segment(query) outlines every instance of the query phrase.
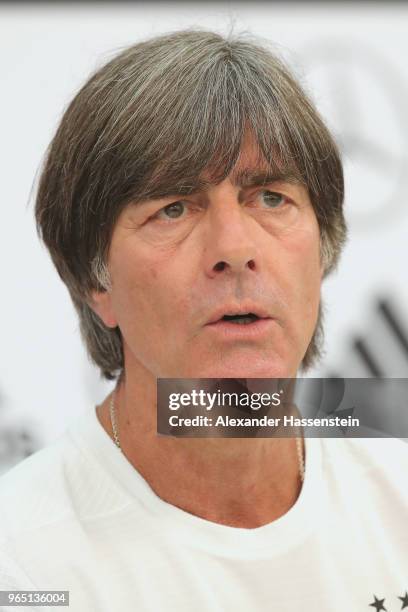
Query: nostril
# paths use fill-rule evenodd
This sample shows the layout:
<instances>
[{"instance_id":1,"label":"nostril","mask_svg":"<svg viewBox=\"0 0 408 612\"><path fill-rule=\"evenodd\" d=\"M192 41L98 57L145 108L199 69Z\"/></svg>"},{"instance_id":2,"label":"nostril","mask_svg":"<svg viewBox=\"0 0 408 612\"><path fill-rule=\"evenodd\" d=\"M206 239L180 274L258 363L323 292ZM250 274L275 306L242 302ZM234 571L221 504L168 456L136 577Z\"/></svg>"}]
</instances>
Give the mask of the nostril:
<instances>
[{"instance_id":1,"label":"nostril","mask_svg":"<svg viewBox=\"0 0 408 612\"><path fill-rule=\"evenodd\" d=\"M222 261L220 261L214 266L214 270L217 271L223 271L227 265L226 262ZM252 259L247 262L249 269L254 270L256 266L255 261Z\"/></svg>"}]
</instances>

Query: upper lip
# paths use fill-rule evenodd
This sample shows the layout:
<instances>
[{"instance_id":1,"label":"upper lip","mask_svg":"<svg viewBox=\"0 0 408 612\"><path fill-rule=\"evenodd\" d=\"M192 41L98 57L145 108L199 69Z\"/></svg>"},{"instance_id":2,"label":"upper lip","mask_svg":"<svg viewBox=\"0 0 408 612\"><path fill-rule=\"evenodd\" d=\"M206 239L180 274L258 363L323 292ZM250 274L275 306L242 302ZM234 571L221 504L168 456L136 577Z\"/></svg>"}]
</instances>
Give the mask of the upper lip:
<instances>
[{"instance_id":1,"label":"upper lip","mask_svg":"<svg viewBox=\"0 0 408 612\"><path fill-rule=\"evenodd\" d=\"M259 305L251 302L246 302L239 305L233 303L221 306L216 309L212 314L210 318L207 322L207 324L211 324L217 322L222 319L224 315L230 315L246 314L251 313L255 315L260 318L270 318L270 314L268 313L266 309Z\"/></svg>"}]
</instances>

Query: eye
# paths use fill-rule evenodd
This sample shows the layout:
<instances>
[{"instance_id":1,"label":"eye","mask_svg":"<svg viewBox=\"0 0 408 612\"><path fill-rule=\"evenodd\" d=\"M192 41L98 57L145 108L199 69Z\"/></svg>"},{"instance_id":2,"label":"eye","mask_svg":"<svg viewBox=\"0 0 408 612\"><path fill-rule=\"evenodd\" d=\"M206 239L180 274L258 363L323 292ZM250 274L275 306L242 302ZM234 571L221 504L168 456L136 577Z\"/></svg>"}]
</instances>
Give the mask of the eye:
<instances>
[{"instance_id":1,"label":"eye","mask_svg":"<svg viewBox=\"0 0 408 612\"><path fill-rule=\"evenodd\" d=\"M267 190L263 190L260 194L262 199L266 203L269 208L277 208L281 206L287 202L288 198L279 192L275 192Z\"/></svg>"},{"instance_id":2,"label":"eye","mask_svg":"<svg viewBox=\"0 0 408 612\"><path fill-rule=\"evenodd\" d=\"M185 203L181 201L176 201L166 206L160 210L158 212L155 216L156 218L165 220L172 219L176 219L182 217L185 207Z\"/></svg>"}]
</instances>

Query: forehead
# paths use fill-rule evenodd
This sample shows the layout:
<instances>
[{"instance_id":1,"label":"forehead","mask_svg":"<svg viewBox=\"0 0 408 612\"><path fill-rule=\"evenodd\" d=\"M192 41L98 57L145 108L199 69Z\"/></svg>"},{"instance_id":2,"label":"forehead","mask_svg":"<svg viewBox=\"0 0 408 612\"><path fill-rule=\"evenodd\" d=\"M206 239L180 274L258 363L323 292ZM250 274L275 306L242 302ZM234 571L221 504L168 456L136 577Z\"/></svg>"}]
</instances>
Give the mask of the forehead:
<instances>
[{"instance_id":1,"label":"forehead","mask_svg":"<svg viewBox=\"0 0 408 612\"><path fill-rule=\"evenodd\" d=\"M258 168L259 170L266 171L270 166L262 153L260 148L252 133L247 130L244 134L242 139L238 158L233 170L232 174L236 171L238 171L243 168L248 167Z\"/></svg>"},{"instance_id":2,"label":"forehead","mask_svg":"<svg viewBox=\"0 0 408 612\"><path fill-rule=\"evenodd\" d=\"M274 153L266 158L254 137L247 131L242 138L237 154L228 157L228 153L217 151L203 164L199 163L195 168L195 159L185 163L173 165L169 160L160 162L156 166L140 191L128 203L134 205L143 202L177 196L185 196L200 192L204 192L228 178L233 185L243 189L278 182L286 182L296 184L305 184L298 169L294 163L286 164L278 154Z\"/></svg>"},{"instance_id":3,"label":"forehead","mask_svg":"<svg viewBox=\"0 0 408 612\"><path fill-rule=\"evenodd\" d=\"M250 133L246 133L242 141L237 161L231 170L228 177L234 186L245 188L279 181L297 184L304 184L296 167L289 168L284 165L277 155L268 162L255 139ZM204 190L215 184L214 177L214 171L209 167L195 180L194 191ZM216 167L216 175L220 169Z\"/></svg>"}]
</instances>

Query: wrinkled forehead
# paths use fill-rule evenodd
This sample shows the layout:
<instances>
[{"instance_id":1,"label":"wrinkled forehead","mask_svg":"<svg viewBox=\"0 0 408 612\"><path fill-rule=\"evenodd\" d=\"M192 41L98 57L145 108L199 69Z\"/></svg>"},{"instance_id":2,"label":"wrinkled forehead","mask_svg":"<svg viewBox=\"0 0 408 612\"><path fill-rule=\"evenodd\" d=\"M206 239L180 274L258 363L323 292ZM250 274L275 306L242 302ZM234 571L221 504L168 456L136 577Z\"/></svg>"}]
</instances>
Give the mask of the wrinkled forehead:
<instances>
[{"instance_id":1,"label":"wrinkled forehead","mask_svg":"<svg viewBox=\"0 0 408 612\"><path fill-rule=\"evenodd\" d=\"M299 173L294 166L290 167L284 163L277 152L267 158L253 136L250 132L246 132L242 140L238 155L236 160L228 175L227 175L233 185L239 187L249 187L260 184L283 180L294 181L298 182L299 178ZM204 181L212 182L211 167L205 169L200 178Z\"/></svg>"},{"instance_id":2,"label":"wrinkled forehead","mask_svg":"<svg viewBox=\"0 0 408 612\"><path fill-rule=\"evenodd\" d=\"M281 181L297 184L304 184L301 174L294 163L284 162L276 150L269 154L265 154L251 133L247 132L243 137L240 146L237 151L228 158L216 152L203 168L194 168L194 166L187 166L183 169L174 172L164 164L160 164L155 168L154 175L150 181L151 191L147 197L164 197L174 195L186 195L201 191L204 191L228 178L235 187L244 188Z\"/></svg>"}]
</instances>

